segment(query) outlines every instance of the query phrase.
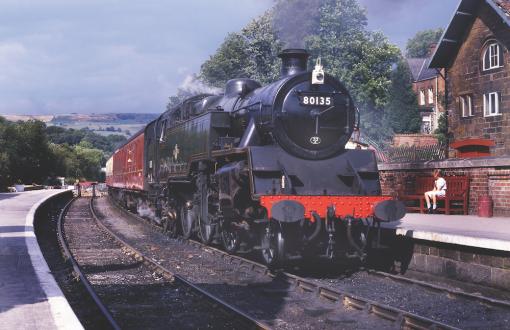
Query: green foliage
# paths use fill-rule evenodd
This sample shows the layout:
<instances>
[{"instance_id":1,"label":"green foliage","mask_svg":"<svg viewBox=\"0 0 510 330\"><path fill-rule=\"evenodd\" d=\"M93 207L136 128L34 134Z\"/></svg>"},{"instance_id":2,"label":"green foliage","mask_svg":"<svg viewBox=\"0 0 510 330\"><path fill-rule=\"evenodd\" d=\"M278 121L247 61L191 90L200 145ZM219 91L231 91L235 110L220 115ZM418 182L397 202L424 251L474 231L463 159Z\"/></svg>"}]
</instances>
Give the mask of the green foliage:
<instances>
[{"instance_id":1,"label":"green foliage","mask_svg":"<svg viewBox=\"0 0 510 330\"><path fill-rule=\"evenodd\" d=\"M210 84L217 87L223 87L225 82L233 77L237 77L241 78L248 77L246 70L248 66L247 46L248 46L244 36L238 33L230 33L215 54L201 66L201 76Z\"/></svg>"},{"instance_id":2,"label":"green foliage","mask_svg":"<svg viewBox=\"0 0 510 330\"><path fill-rule=\"evenodd\" d=\"M433 29L425 30L417 32L413 38L409 39L406 45L406 56L409 58L420 58L427 57L429 50L430 44L438 42L443 32L442 27L437 29Z\"/></svg>"},{"instance_id":3,"label":"green foliage","mask_svg":"<svg viewBox=\"0 0 510 330\"><path fill-rule=\"evenodd\" d=\"M100 136L86 129L78 130L71 129L67 130L60 127L46 127L43 122L34 120L23 122L11 123L0 117L0 190L4 190L8 186L18 182L27 184L36 183L40 184L52 181L47 179L62 176L73 179L97 180L101 178L100 170L108 155L113 152L117 145L125 141L125 137L120 135Z\"/></svg>"},{"instance_id":4,"label":"green foliage","mask_svg":"<svg viewBox=\"0 0 510 330\"><path fill-rule=\"evenodd\" d=\"M263 84L270 83L279 77L280 61L276 55L284 48L306 48L311 54L309 66L313 66L316 58L320 56L326 72L342 81L353 97L361 113L361 128L364 135L378 142L388 142L394 131L415 131L420 128L416 121L415 98L411 99L409 85L400 81L392 83L392 67L401 60L400 50L381 33L368 31L366 13L356 0L277 0L273 9L251 22L239 32L229 34L216 52L202 65L199 79L216 87L223 87L227 80L237 77L248 77L256 80ZM169 107L178 104L182 99L178 95L170 98ZM399 118L396 124L391 123L391 118ZM393 96L398 96L398 100L392 100Z\"/></svg>"},{"instance_id":5,"label":"green foliage","mask_svg":"<svg viewBox=\"0 0 510 330\"><path fill-rule=\"evenodd\" d=\"M392 74L392 83L389 92L389 101L385 109L385 112L389 126L396 133L416 133L420 131L421 119L417 102L416 95L412 88L412 75L406 61L401 58Z\"/></svg>"},{"instance_id":6,"label":"green foliage","mask_svg":"<svg viewBox=\"0 0 510 330\"><path fill-rule=\"evenodd\" d=\"M443 113L442 112L438 119L438 126L434 133L438 139L438 140L442 145L447 146L448 146L448 127L447 116Z\"/></svg>"},{"instance_id":7,"label":"green foliage","mask_svg":"<svg viewBox=\"0 0 510 330\"><path fill-rule=\"evenodd\" d=\"M126 140L126 136L115 134L113 134L106 136L99 135L88 129L82 129L78 130L74 129L67 129L56 126L48 126L46 130L49 142L57 144L67 144L71 146L77 145L85 141L89 143L91 147L105 151L107 155L112 154L118 146Z\"/></svg>"},{"instance_id":8,"label":"green foliage","mask_svg":"<svg viewBox=\"0 0 510 330\"><path fill-rule=\"evenodd\" d=\"M273 11L268 11L257 19L252 21L239 33L230 33L214 55L201 66L200 78L211 85L218 87L223 87L228 80L234 78L242 78L246 77L254 79L264 84L274 81L279 76L279 62L277 55L281 49L281 45L273 28Z\"/></svg>"}]
</instances>

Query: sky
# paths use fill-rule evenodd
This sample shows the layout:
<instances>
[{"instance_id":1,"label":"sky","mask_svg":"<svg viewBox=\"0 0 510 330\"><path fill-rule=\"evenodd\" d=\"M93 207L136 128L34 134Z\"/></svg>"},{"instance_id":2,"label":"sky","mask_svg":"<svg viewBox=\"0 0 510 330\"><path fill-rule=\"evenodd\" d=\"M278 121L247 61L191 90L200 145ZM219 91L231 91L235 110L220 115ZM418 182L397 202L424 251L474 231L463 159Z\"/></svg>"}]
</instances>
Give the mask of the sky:
<instances>
[{"instance_id":1,"label":"sky","mask_svg":"<svg viewBox=\"0 0 510 330\"><path fill-rule=\"evenodd\" d=\"M228 33L237 31L272 6L274 0L143 0L0 0L0 114L18 114L47 115L65 113L94 113L125 112L158 113L164 111L169 96L174 95L177 89L188 81L191 74L198 73L201 64L213 54ZM404 49L406 40L420 30L447 26L458 0L358 0L367 10L369 29L383 31L393 43Z\"/></svg>"}]
</instances>

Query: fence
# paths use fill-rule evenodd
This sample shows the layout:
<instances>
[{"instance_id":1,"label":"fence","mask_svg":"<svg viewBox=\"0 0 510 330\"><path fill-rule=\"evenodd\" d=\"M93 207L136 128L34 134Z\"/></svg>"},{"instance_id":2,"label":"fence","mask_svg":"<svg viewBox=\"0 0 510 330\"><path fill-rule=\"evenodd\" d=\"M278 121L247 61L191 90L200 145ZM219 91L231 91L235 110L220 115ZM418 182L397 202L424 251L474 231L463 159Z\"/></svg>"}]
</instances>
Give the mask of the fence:
<instances>
[{"instance_id":1,"label":"fence","mask_svg":"<svg viewBox=\"0 0 510 330\"><path fill-rule=\"evenodd\" d=\"M376 150L376 154L378 162L383 163L399 163L420 162L438 160L442 160L447 158L446 147L442 144L430 144L432 145L420 146L408 146L390 147L383 150Z\"/></svg>"}]
</instances>

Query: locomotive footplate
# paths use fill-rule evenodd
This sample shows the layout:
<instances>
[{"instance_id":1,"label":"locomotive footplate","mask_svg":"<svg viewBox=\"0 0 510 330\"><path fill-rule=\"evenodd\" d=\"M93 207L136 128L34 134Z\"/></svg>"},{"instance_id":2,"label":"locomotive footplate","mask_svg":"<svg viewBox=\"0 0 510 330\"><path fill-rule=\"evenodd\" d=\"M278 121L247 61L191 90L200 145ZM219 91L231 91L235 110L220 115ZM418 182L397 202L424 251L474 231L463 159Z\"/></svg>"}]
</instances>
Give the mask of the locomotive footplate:
<instances>
[{"instance_id":1,"label":"locomotive footplate","mask_svg":"<svg viewBox=\"0 0 510 330\"><path fill-rule=\"evenodd\" d=\"M285 195L268 195L260 197L260 204L267 209L268 224L265 228L266 235L262 242L262 248L270 249L272 254L279 253L279 260L289 260L311 251L315 255L333 259L337 257L358 258L362 261L366 256L366 249L371 228L369 219L373 219L372 225L384 221L397 221L405 215L405 209L401 202L392 200L390 196L307 196ZM281 247L285 251L280 251Z\"/></svg>"},{"instance_id":2,"label":"locomotive footplate","mask_svg":"<svg viewBox=\"0 0 510 330\"><path fill-rule=\"evenodd\" d=\"M312 222L316 222L313 212L317 213L319 217L325 219L328 212L328 207L333 206L334 210L334 217L341 220L348 217L357 218L365 218L372 217L377 209L376 206L383 201L390 201L385 203L386 208L395 208L395 220L385 216L386 219L379 219L385 221L395 221L400 219L404 214L401 210L401 203L397 201L392 201L392 197L388 196L325 196L321 195L311 196L287 195L265 195L260 197L260 204L267 209L268 218L271 219L274 206L283 201L293 201L302 205L304 212L303 217Z\"/></svg>"}]
</instances>

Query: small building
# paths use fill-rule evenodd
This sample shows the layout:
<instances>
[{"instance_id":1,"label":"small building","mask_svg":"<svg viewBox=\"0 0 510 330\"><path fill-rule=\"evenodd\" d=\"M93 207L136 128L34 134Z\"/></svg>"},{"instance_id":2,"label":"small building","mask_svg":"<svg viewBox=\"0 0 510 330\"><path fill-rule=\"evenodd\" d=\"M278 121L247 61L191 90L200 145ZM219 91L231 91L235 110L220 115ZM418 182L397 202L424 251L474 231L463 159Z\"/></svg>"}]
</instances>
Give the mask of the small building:
<instances>
[{"instance_id":1,"label":"small building","mask_svg":"<svg viewBox=\"0 0 510 330\"><path fill-rule=\"evenodd\" d=\"M445 68L447 95L448 123L450 136L450 147L456 151L455 156L460 158L510 155L510 0L462 0L448 25L430 62L429 68Z\"/></svg>"},{"instance_id":2,"label":"small building","mask_svg":"<svg viewBox=\"0 0 510 330\"><path fill-rule=\"evenodd\" d=\"M444 111L443 102L444 98L445 82L440 70L433 68L429 68L432 53L433 53L437 44L431 44L429 51L429 56L425 58L408 58L407 60L413 79L413 89L416 94L421 117L422 119L421 134L432 134L437 127L440 114Z\"/></svg>"}]
</instances>

